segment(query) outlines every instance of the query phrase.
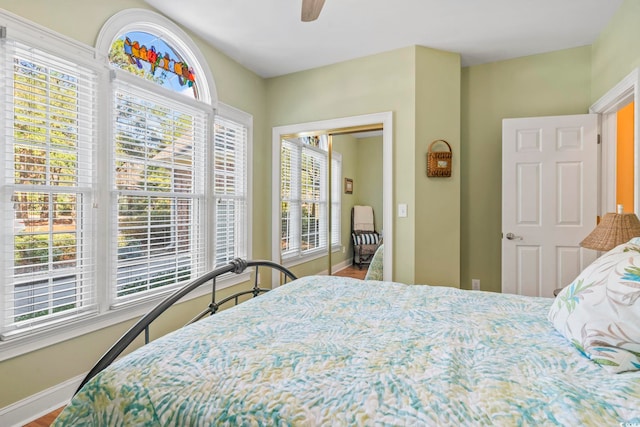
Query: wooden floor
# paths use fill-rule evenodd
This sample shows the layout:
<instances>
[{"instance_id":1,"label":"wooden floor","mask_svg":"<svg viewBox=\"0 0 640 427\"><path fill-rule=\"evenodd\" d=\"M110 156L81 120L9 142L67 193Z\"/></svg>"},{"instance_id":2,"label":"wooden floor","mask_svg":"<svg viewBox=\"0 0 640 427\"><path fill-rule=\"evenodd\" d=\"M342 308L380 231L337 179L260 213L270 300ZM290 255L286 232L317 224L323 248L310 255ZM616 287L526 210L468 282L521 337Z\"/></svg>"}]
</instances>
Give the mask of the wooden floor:
<instances>
[{"instance_id":1,"label":"wooden floor","mask_svg":"<svg viewBox=\"0 0 640 427\"><path fill-rule=\"evenodd\" d=\"M360 279L364 279L367 271L368 266L364 265L361 270L356 266L349 266L341 270L333 273L336 276L348 277ZM46 427L50 426L55 419L62 410L64 408L60 408L36 420L25 425L25 427Z\"/></svg>"},{"instance_id":2,"label":"wooden floor","mask_svg":"<svg viewBox=\"0 0 640 427\"><path fill-rule=\"evenodd\" d=\"M363 279L366 275L368 266L364 264L361 270L356 266L351 265L339 271L333 273L333 275L338 276L355 278L359 279Z\"/></svg>"},{"instance_id":3,"label":"wooden floor","mask_svg":"<svg viewBox=\"0 0 640 427\"><path fill-rule=\"evenodd\" d=\"M61 411L65 407L61 407L47 414L42 417L35 420L29 423L25 424L25 427L46 427L50 426Z\"/></svg>"}]
</instances>

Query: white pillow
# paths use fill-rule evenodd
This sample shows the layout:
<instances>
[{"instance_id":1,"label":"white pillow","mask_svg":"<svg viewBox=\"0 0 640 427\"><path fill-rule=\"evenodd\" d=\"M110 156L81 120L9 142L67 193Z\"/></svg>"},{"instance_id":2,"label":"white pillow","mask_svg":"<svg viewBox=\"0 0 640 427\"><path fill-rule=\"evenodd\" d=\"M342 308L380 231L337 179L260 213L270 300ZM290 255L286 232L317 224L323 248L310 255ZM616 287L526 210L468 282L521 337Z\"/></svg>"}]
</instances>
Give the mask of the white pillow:
<instances>
[{"instance_id":1,"label":"white pillow","mask_svg":"<svg viewBox=\"0 0 640 427\"><path fill-rule=\"evenodd\" d=\"M559 293L547 316L556 329L586 356L612 372L620 372L640 370L640 238L634 238L627 243L620 245L598 258L582 272L578 276L573 282Z\"/></svg>"}]
</instances>

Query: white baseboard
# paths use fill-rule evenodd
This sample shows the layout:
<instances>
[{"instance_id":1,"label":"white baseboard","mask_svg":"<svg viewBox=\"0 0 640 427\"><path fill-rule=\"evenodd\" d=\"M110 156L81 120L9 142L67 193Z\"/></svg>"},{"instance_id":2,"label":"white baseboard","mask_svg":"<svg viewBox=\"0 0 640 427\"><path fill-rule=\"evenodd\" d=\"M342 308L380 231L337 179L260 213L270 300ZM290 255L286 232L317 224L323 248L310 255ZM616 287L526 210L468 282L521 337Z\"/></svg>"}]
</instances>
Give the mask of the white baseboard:
<instances>
[{"instance_id":1,"label":"white baseboard","mask_svg":"<svg viewBox=\"0 0 640 427\"><path fill-rule=\"evenodd\" d=\"M332 266L332 269L334 273L352 265L352 258L343 261L339 263ZM315 274L320 275L326 275L328 274L328 270L326 269L322 271Z\"/></svg>"},{"instance_id":2,"label":"white baseboard","mask_svg":"<svg viewBox=\"0 0 640 427\"><path fill-rule=\"evenodd\" d=\"M352 266L353 262L353 258L349 258L338 264L333 266L334 272L336 272L346 268Z\"/></svg>"},{"instance_id":3,"label":"white baseboard","mask_svg":"<svg viewBox=\"0 0 640 427\"><path fill-rule=\"evenodd\" d=\"M85 375L81 375L63 382L5 407L0 409L0 418L3 426L21 426L43 416L48 413L68 403Z\"/></svg>"}]
</instances>

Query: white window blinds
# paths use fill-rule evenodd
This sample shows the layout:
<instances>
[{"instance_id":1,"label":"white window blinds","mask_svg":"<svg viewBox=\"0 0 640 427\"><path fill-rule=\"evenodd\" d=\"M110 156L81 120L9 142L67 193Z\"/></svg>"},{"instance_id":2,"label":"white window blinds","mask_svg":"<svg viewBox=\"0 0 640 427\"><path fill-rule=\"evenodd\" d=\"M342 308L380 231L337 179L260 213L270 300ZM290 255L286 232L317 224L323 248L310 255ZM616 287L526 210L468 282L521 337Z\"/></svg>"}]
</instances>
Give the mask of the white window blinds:
<instances>
[{"instance_id":1,"label":"white window blinds","mask_svg":"<svg viewBox=\"0 0 640 427\"><path fill-rule=\"evenodd\" d=\"M247 253L247 169L247 128L242 124L217 115L214 121L214 162L213 171L215 211L215 266L222 266L236 257L247 258Z\"/></svg>"},{"instance_id":2,"label":"white window blinds","mask_svg":"<svg viewBox=\"0 0 640 427\"><path fill-rule=\"evenodd\" d=\"M300 181L301 185L301 249L303 253L320 249L326 247L328 219L328 214L327 204L328 196L326 180L328 176L327 169L327 156L326 152L319 151L303 145L301 155Z\"/></svg>"},{"instance_id":3,"label":"white window blinds","mask_svg":"<svg viewBox=\"0 0 640 427\"><path fill-rule=\"evenodd\" d=\"M7 40L4 28L0 29L0 269L0 340L14 340L6 345L18 352L42 342L71 337L103 325L106 319L128 319L139 307L137 299L149 306L166 292L235 257L248 257L251 245L250 205L251 171L248 167L251 153L252 116L225 104L214 103L221 115L215 118L206 73L201 71L197 95L202 90L202 100L183 96L181 84L162 88L154 78L140 78L137 65L107 69L107 60L127 60L123 50L122 57L96 56L95 50L40 27L11 18ZM206 70L207 64L191 60L195 70ZM181 38L173 35L168 39L184 50ZM228 279L229 284L246 279L245 275ZM165 37L172 31L155 26ZM193 52L184 51L180 55L193 58Z\"/></svg>"},{"instance_id":4,"label":"white window blinds","mask_svg":"<svg viewBox=\"0 0 640 427\"><path fill-rule=\"evenodd\" d=\"M328 197L330 189L328 181L328 153L322 146L322 141L314 138L298 138L289 140L281 140L281 253L283 258L300 257L327 249L328 234ZM331 239L339 241L340 228L339 211L339 206L336 210L338 217L333 217L333 227ZM340 198L333 194L334 202L339 203ZM339 163L334 163L334 167L340 169Z\"/></svg>"},{"instance_id":5,"label":"white window blinds","mask_svg":"<svg viewBox=\"0 0 640 427\"><path fill-rule=\"evenodd\" d=\"M336 151L332 151L332 176L331 190L332 194L331 203L331 213L332 217L331 230L331 244L333 247L341 245L341 229L342 215L341 211L342 179L342 155Z\"/></svg>"},{"instance_id":6,"label":"white window blinds","mask_svg":"<svg viewBox=\"0 0 640 427\"><path fill-rule=\"evenodd\" d=\"M2 157L2 204L3 244L2 327L3 339L7 333L66 318L95 308L95 272L90 235L93 228L91 206L95 176L94 149L96 134L96 73L85 67L44 51L15 41L3 40L1 45L0 88L2 95L3 134Z\"/></svg>"},{"instance_id":7,"label":"white window blinds","mask_svg":"<svg viewBox=\"0 0 640 427\"><path fill-rule=\"evenodd\" d=\"M151 291L192 279L204 272L206 260L204 223L205 195L205 171L208 117L206 110L179 101L178 96L160 95L163 91L151 92L116 81L113 99L114 158L113 169L113 226L115 230L113 283L116 300L134 295L143 296Z\"/></svg>"},{"instance_id":8,"label":"white window blinds","mask_svg":"<svg viewBox=\"0 0 640 427\"><path fill-rule=\"evenodd\" d=\"M298 237L300 234L300 223L299 219L300 213L299 189L300 185L299 178L300 151L295 143L286 140L282 140L281 151L281 247L281 252L283 257L299 253L300 242Z\"/></svg>"}]
</instances>

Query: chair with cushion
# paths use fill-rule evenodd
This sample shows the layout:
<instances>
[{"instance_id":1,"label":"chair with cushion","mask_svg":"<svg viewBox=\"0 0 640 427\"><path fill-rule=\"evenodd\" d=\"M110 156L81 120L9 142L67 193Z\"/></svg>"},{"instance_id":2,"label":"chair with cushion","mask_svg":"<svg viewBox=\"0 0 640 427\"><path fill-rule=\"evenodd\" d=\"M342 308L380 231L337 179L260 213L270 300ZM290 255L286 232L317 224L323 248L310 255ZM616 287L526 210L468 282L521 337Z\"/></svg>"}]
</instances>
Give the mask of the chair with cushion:
<instances>
[{"instance_id":1,"label":"chair with cushion","mask_svg":"<svg viewBox=\"0 0 640 427\"><path fill-rule=\"evenodd\" d=\"M371 206L363 206L357 205L352 208L351 217L351 223L353 250L353 264L358 266L359 270L364 265L368 265L371 261L375 253L382 241L380 234L375 230L374 213Z\"/></svg>"}]
</instances>

